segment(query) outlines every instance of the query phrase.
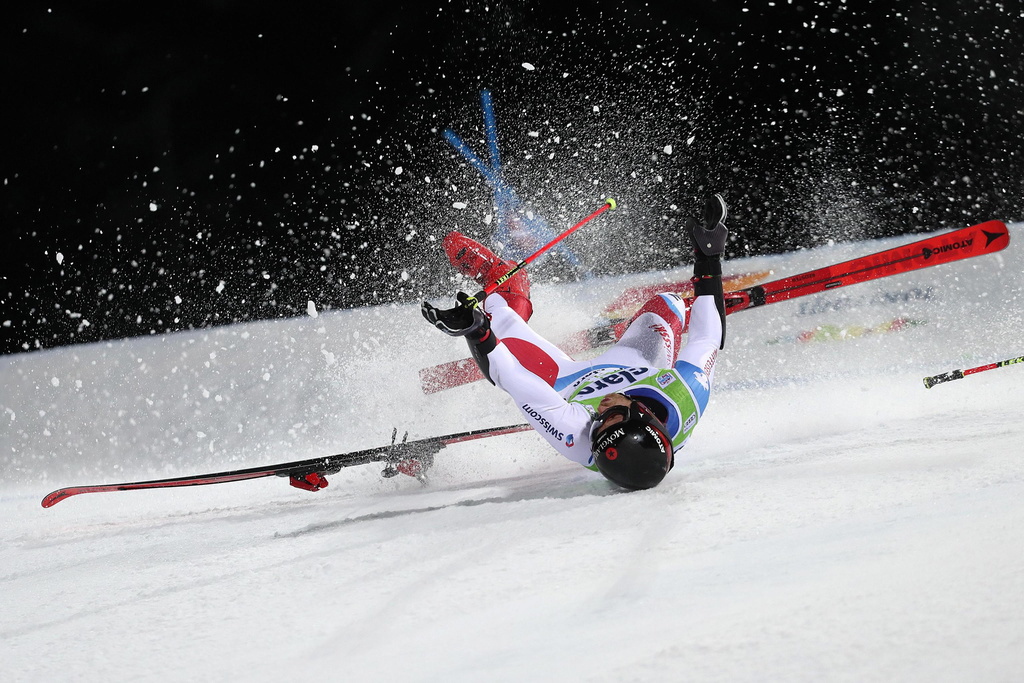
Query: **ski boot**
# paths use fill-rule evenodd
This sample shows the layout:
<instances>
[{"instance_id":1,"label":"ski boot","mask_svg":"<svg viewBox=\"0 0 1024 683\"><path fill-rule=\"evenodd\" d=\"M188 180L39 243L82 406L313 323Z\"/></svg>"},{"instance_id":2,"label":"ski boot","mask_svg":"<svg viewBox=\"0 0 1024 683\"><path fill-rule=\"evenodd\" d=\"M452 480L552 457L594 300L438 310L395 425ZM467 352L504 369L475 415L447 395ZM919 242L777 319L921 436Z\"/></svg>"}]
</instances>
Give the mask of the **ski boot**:
<instances>
[{"instance_id":1,"label":"ski boot","mask_svg":"<svg viewBox=\"0 0 1024 683\"><path fill-rule=\"evenodd\" d=\"M503 260L483 245L453 230L443 239L443 247L453 267L462 274L471 278L485 289L518 265L513 261ZM532 315L533 309L530 300L530 284L526 271L521 271L502 284L496 291L524 321L528 321Z\"/></svg>"}]
</instances>

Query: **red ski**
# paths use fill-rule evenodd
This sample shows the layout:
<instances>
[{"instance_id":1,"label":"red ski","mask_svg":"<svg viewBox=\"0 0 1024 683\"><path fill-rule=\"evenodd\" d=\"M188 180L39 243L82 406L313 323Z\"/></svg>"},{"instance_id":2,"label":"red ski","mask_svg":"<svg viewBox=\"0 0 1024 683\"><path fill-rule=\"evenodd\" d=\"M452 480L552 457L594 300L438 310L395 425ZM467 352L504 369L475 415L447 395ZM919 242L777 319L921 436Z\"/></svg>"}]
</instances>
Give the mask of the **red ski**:
<instances>
[{"instance_id":1,"label":"red ski","mask_svg":"<svg viewBox=\"0 0 1024 683\"><path fill-rule=\"evenodd\" d=\"M1009 231L1001 221L990 221L981 224L930 237L919 241L866 256L726 294L727 313L817 293L828 290L1000 251L1009 244Z\"/></svg>"},{"instance_id":2,"label":"red ski","mask_svg":"<svg viewBox=\"0 0 1024 683\"><path fill-rule=\"evenodd\" d=\"M376 462L387 463L382 476L389 477L402 473L422 479L426 471L432 464L434 455L446 446L464 441L530 430L531 426L527 424L515 425L474 430L448 435L395 443L396 429L390 445L353 452L273 465L191 476L125 483L66 487L52 492L43 498L41 505L46 509L69 497L81 494L206 485L248 480L273 476L288 477L291 485L305 490L316 491L328 486L326 475L337 473L343 468Z\"/></svg>"},{"instance_id":3,"label":"red ski","mask_svg":"<svg viewBox=\"0 0 1024 683\"><path fill-rule=\"evenodd\" d=\"M1009 244L1009 231L1001 221L990 221L980 224L933 236L905 245L807 272L725 293L726 314L863 282L1000 251ZM482 379L482 375L471 358L422 369L419 375L424 393L432 393ZM612 344L623 334L629 322L629 318L620 318L574 334L559 346L569 353Z\"/></svg>"}]
</instances>

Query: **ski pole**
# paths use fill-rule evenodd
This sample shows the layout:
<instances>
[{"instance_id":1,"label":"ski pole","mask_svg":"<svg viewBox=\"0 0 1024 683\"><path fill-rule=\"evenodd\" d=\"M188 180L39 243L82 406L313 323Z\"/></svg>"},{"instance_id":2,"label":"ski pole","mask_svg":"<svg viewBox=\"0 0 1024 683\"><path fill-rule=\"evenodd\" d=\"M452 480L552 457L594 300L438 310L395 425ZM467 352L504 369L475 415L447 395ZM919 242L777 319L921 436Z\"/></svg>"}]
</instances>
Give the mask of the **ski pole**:
<instances>
[{"instance_id":1,"label":"ski pole","mask_svg":"<svg viewBox=\"0 0 1024 683\"><path fill-rule=\"evenodd\" d=\"M527 265L535 260L545 252L570 235L581 227L607 210L613 210L617 208L617 204L615 200L609 197L601 207L559 235L518 264L508 272L483 290L485 296L495 292L499 286L514 276ZM471 306L476 305L476 300L471 298Z\"/></svg>"},{"instance_id":2,"label":"ski pole","mask_svg":"<svg viewBox=\"0 0 1024 683\"><path fill-rule=\"evenodd\" d=\"M1013 364L1024 363L1024 356L1014 358L963 370L955 370L934 376L924 378L923 381L926 388L930 388L934 385L950 381L964 378L965 376Z\"/></svg>"}]
</instances>

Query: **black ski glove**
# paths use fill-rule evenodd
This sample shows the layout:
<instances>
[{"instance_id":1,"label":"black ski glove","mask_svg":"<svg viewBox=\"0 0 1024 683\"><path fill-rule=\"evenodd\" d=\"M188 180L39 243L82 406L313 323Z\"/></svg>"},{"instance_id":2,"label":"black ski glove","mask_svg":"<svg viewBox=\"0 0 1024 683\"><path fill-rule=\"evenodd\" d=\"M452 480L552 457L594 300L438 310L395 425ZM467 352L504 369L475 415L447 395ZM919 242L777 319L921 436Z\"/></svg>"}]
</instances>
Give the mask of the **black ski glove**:
<instances>
[{"instance_id":1,"label":"black ski glove","mask_svg":"<svg viewBox=\"0 0 1024 683\"><path fill-rule=\"evenodd\" d=\"M471 339L475 337L479 340L489 329L489 321L486 315L476 302L484 300L482 291L473 301L466 293L460 292L455 296L459 304L450 309L439 309L424 301L421 306L421 311L425 319L437 328L450 336L463 336Z\"/></svg>"},{"instance_id":2,"label":"black ski glove","mask_svg":"<svg viewBox=\"0 0 1024 683\"><path fill-rule=\"evenodd\" d=\"M697 256L720 256L724 253L728 231L725 225L725 221L727 217L727 208L723 198L719 193L706 200L704 208L702 224L698 225L696 221L691 218L687 220L686 224Z\"/></svg>"},{"instance_id":3,"label":"black ski glove","mask_svg":"<svg viewBox=\"0 0 1024 683\"><path fill-rule=\"evenodd\" d=\"M489 319L480 306L476 305L477 301L482 302L485 297L484 291L480 293L473 299L461 291L456 295L459 304L451 309L438 309L424 301L421 306L421 311L425 319L440 330L451 336L462 336L466 338L472 356L486 379L493 384L489 371L489 363L487 355L496 348L498 341L495 335L491 332Z\"/></svg>"}]
</instances>

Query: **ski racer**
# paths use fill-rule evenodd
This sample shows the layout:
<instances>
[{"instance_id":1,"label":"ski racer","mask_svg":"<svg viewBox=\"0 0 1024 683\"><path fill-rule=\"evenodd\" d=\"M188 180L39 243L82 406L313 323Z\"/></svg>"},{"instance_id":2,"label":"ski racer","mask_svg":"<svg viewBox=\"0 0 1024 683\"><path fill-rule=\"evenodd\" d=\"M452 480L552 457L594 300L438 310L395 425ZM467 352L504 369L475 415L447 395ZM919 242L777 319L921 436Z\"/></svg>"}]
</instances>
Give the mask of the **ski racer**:
<instances>
[{"instance_id":1,"label":"ski racer","mask_svg":"<svg viewBox=\"0 0 1024 683\"><path fill-rule=\"evenodd\" d=\"M689 311L685 300L674 293L661 294L644 303L614 346L592 359L577 362L531 329L527 323L533 312L527 275L522 270L486 298L458 293L459 305L444 311L424 302L421 310L426 320L450 336L464 336L485 378L509 394L533 428L566 458L597 471L617 485L631 490L652 488L660 483L674 464L674 453L684 446L708 404L718 352L724 347L725 317L721 257L725 249L727 208L720 194L706 200L701 224L691 218L686 221L695 259L692 279L695 297ZM501 259L486 247L454 231L445 237L443 247L453 267L486 288L517 265ZM687 346L681 348L681 334L689 315Z\"/></svg>"}]
</instances>

